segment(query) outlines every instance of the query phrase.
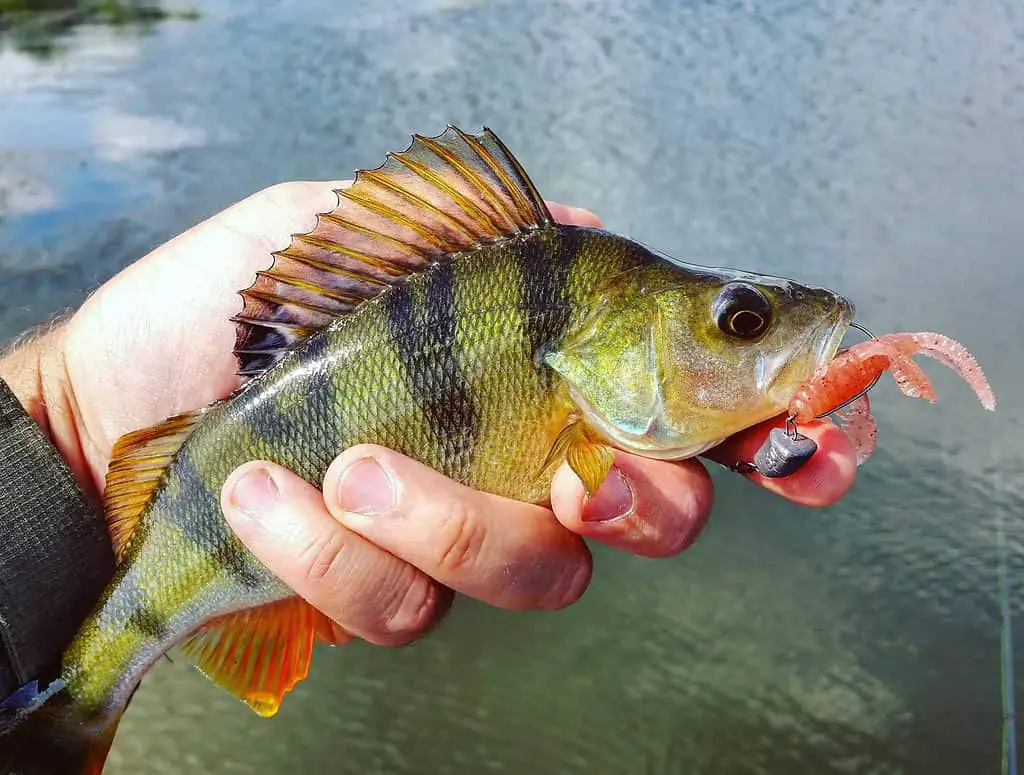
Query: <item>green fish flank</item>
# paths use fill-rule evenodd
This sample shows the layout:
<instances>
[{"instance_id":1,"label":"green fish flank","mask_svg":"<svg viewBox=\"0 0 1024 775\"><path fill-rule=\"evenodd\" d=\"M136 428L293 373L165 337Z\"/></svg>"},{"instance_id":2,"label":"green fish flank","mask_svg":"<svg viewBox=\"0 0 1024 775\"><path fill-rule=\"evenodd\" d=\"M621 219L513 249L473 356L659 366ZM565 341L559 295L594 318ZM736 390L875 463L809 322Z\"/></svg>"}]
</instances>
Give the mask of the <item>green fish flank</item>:
<instances>
[{"instance_id":1,"label":"green fish flank","mask_svg":"<svg viewBox=\"0 0 1024 775\"><path fill-rule=\"evenodd\" d=\"M63 657L61 714L34 713L52 723L78 723L100 764L118 720L150 665L177 644L207 675L263 715L274 715L285 693L305 676L318 616L253 557L227 527L220 509L220 487L235 468L252 459L270 459L318 486L332 460L352 444L376 443L406 454L471 487L528 502L545 501L554 472L567 458L590 490L599 486L611 463L610 447L673 460L693 456L726 437L782 411L797 385L834 354L853 314L852 304L830 291L767 276L684 264L603 229L557 225L520 165L490 131L468 136L452 126L436 138L419 137L376 170L361 172L309 235L298 235L246 292L236 348L245 383L236 394L203 410L129 435L114 450L105 503L119 557L115 578ZM752 314L762 316L763 330L751 337Z\"/></svg>"}]
</instances>

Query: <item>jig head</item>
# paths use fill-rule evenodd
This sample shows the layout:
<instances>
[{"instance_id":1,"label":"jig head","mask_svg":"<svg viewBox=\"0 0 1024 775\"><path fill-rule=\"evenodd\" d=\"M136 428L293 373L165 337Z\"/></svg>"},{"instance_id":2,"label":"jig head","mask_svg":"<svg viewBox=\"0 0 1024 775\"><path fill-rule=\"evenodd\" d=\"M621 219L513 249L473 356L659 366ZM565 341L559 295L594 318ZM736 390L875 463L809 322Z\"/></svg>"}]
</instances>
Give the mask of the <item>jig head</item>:
<instances>
[{"instance_id":1,"label":"jig head","mask_svg":"<svg viewBox=\"0 0 1024 775\"><path fill-rule=\"evenodd\" d=\"M814 440L800 433L796 424L795 417L791 416L786 419L784 428L773 428L765 441L755 454L752 462L742 461L726 466L729 470L746 475L758 473L767 478L783 478L791 475L801 468L808 462L817 450L817 445ZM873 381L846 401L815 418L824 419L852 403L868 392L878 382L880 374ZM869 339L875 338L867 328L852 322L851 327L861 332Z\"/></svg>"}]
</instances>

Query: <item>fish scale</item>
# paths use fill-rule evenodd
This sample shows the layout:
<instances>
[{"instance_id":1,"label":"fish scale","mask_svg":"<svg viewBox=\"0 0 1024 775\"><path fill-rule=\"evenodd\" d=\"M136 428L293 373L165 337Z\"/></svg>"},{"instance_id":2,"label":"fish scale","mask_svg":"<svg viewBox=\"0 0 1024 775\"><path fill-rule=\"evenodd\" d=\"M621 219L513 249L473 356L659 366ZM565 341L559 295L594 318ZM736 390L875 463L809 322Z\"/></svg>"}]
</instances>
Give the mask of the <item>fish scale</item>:
<instances>
[{"instance_id":1,"label":"fish scale","mask_svg":"<svg viewBox=\"0 0 1024 775\"><path fill-rule=\"evenodd\" d=\"M325 617L299 598L253 556L227 526L219 507L222 485L238 466L255 459L279 463L318 487L336 455L358 443L377 443L409 456L470 487L527 502L545 502L554 472L565 461L592 495L609 472L616 450L681 460L782 410L796 386L836 350L853 306L832 292L777 278L686 264L601 229L556 224L523 168L491 131L470 136L451 126L435 139L415 136L409 148L357 178L310 233L296 236L242 294L235 347L243 385L224 400L126 435L114 447L103 500L118 563L114 578L64 654L59 686L0 724L0 772L99 771L122 714L150 665L175 645L208 677L265 717L276 713L285 695L308 674L313 640L331 630ZM753 299L765 325L756 338L729 328L727 315ZM57 743L59 767L25 759L18 746L34 736Z\"/></svg>"}]
</instances>

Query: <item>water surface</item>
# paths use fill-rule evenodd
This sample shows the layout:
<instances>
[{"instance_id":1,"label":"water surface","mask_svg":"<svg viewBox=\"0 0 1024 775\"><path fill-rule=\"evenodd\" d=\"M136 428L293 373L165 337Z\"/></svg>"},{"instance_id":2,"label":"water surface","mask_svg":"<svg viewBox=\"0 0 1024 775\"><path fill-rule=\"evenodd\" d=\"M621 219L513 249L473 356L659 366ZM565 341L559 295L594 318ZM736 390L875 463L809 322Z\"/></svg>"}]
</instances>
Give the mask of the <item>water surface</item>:
<instances>
[{"instance_id":1,"label":"water surface","mask_svg":"<svg viewBox=\"0 0 1024 775\"><path fill-rule=\"evenodd\" d=\"M664 773L983 773L999 771L1002 729L997 526L1005 528L1012 614L1024 622L1021 293L1024 272L1024 13L1012 0L760 2L406 0L392 3L196 0L172 8L201 14L132 30L85 24L72 29L50 57L3 46L0 63L0 341L76 303L97 284L178 232L260 188L286 179L338 179L406 144L409 132L436 133L448 122L495 129L522 161L545 196L595 209L610 228L688 260L782 274L837 288L856 301L860 319L876 330L939 330L964 341L984 365L1001 403L997 416L986 414L952 374L926 364L941 398L937 406L901 399L888 380L874 394L882 444L843 503L819 512L790 505L720 472L714 518L700 542L677 560L647 561L596 548L595 580L582 602L559 614L505 613L461 600L444 628L412 648L394 651L359 645L318 652L312 673L271 723L259 719L184 664L161 662L145 681L121 725L109 772L563 773L660 775Z\"/></svg>"}]
</instances>

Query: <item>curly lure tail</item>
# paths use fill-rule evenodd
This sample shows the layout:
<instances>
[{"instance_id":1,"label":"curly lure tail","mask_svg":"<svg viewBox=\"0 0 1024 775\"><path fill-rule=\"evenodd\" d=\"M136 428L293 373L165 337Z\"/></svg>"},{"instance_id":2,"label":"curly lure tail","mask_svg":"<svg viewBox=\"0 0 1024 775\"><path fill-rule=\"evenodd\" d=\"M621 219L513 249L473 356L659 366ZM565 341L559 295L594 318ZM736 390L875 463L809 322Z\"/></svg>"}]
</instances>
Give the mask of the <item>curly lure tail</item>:
<instances>
[{"instance_id":1,"label":"curly lure tail","mask_svg":"<svg viewBox=\"0 0 1024 775\"><path fill-rule=\"evenodd\" d=\"M902 393L913 398L921 398L934 402L936 395L927 374L910 358L919 354L932 358L953 370L972 388L985 409L994 411L996 404L995 396L978 363L962 344L943 335L932 332L887 334L856 344L819 368L812 377L797 389L789 405L789 413L797 420L808 420L831 413L837 407L866 391L883 372L890 371Z\"/></svg>"},{"instance_id":2,"label":"curly lure tail","mask_svg":"<svg viewBox=\"0 0 1024 775\"><path fill-rule=\"evenodd\" d=\"M92 720L88 720L62 685L40 694L30 684L0 706L0 775L99 775L102 771L110 749L119 719L105 728L98 729Z\"/></svg>"}]
</instances>

